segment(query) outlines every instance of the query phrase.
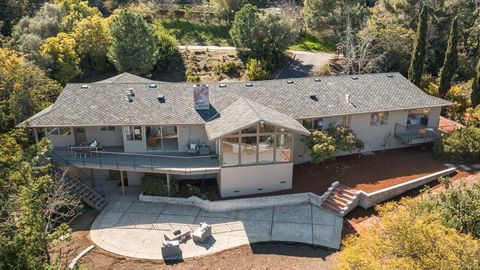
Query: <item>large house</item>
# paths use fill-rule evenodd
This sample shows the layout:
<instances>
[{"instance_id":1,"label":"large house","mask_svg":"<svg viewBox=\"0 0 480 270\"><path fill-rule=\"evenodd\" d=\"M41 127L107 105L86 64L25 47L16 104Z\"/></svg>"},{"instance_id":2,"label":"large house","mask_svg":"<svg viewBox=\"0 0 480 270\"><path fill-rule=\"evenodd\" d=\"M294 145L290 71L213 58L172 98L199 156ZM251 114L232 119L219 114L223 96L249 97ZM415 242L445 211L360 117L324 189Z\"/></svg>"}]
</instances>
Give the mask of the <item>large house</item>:
<instances>
[{"instance_id":1,"label":"large house","mask_svg":"<svg viewBox=\"0 0 480 270\"><path fill-rule=\"evenodd\" d=\"M216 178L222 197L227 197L270 192L292 188L293 164L309 161L310 152L302 141L302 136L309 136L312 130L327 128L331 125L344 125L350 127L365 146L362 151L373 151L405 147L435 140L439 134L439 118L442 107L452 105L448 101L428 95L398 73L333 76L246 82L235 82L195 85L188 83L171 83L154 81L126 73L102 81L86 84L68 84L54 104L25 121L34 130L36 137L47 136L55 147L54 153L74 166L88 170L95 178L102 179L127 175L129 185L139 185L141 177L146 173L162 173L169 182L184 179Z\"/></svg>"}]
</instances>

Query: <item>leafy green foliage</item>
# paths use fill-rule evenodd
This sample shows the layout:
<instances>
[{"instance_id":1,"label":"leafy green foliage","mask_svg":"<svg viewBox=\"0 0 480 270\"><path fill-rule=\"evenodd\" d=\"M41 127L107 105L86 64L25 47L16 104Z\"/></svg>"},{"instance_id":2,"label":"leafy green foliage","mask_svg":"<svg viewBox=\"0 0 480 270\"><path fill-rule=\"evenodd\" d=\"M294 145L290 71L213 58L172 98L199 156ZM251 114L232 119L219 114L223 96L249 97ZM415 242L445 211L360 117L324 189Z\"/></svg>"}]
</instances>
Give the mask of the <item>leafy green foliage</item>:
<instances>
[{"instance_id":1,"label":"leafy green foliage","mask_svg":"<svg viewBox=\"0 0 480 270\"><path fill-rule=\"evenodd\" d=\"M417 34L412 54L410 67L408 71L408 77L410 81L417 85L420 85L421 78L423 74L423 69L425 61L426 49L427 36L428 28L428 8L424 6L421 12L417 29Z\"/></svg>"},{"instance_id":2,"label":"leafy green foliage","mask_svg":"<svg viewBox=\"0 0 480 270\"><path fill-rule=\"evenodd\" d=\"M265 80L269 79L271 75L267 64L264 60L252 58L248 60L247 65L246 75L247 79L252 81L261 80Z\"/></svg>"},{"instance_id":3,"label":"leafy green foliage","mask_svg":"<svg viewBox=\"0 0 480 270\"><path fill-rule=\"evenodd\" d=\"M318 37L310 33L306 32L301 34L300 38L288 49L292 50L307 51L331 52L335 52L336 48L336 44L333 40L328 38Z\"/></svg>"},{"instance_id":4,"label":"leafy green foliage","mask_svg":"<svg viewBox=\"0 0 480 270\"><path fill-rule=\"evenodd\" d=\"M480 58L479 58L476 69L476 73L472 82L472 86L471 101L473 106L475 106L480 105Z\"/></svg>"},{"instance_id":5,"label":"leafy green foliage","mask_svg":"<svg viewBox=\"0 0 480 270\"><path fill-rule=\"evenodd\" d=\"M56 79L62 83L66 83L73 78L82 73L79 66L80 62L80 59L76 52L76 43L72 36L68 34L63 33L59 33L57 36L48 38L41 47L41 53L43 56L47 56L53 61L52 70L52 76Z\"/></svg>"},{"instance_id":6,"label":"leafy green foliage","mask_svg":"<svg viewBox=\"0 0 480 270\"><path fill-rule=\"evenodd\" d=\"M377 208L380 218L359 231L359 235L349 235L343 242L343 247L336 258L335 269L431 269L438 270L447 268L456 269L476 269L480 267L479 257L480 253L480 245L479 241L454 229L445 227L434 211L424 212L416 210L417 199L403 200L399 203L391 202Z\"/></svg>"},{"instance_id":7,"label":"leafy green foliage","mask_svg":"<svg viewBox=\"0 0 480 270\"><path fill-rule=\"evenodd\" d=\"M458 17L455 17L452 22L450 30L449 40L448 41L448 46L445 55L444 63L440 73L439 96L444 97L447 93L451 86L452 80L456 70L457 69L458 49L457 49L459 37L458 22Z\"/></svg>"},{"instance_id":8,"label":"leafy green foliage","mask_svg":"<svg viewBox=\"0 0 480 270\"><path fill-rule=\"evenodd\" d=\"M229 23L231 23L233 18L234 18L236 12L242 8L244 6L245 2L244 0L211 0L210 2L213 12L218 19L223 20Z\"/></svg>"},{"instance_id":9,"label":"leafy green foliage","mask_svg":"<svg viewBox=\"0 0 480 270\"><path fill-rule=\"evenodd\" d=\"M334 156L337 152L348 152L359 151L364 148L363 142L361 140L357 139L353 131L347 127L339 125L335 126L331 125L327 130L317 130L313 131L310 137L304 137L304 143L310 148L312 152L311 154L312 162L317 163L323 162Z\"/></svg>"},{"instance_id":10,"label":"leafy green foliage","mask_svg":"<svg viewBox=\"0 0 480 270\"><path fill-rule=\"evenodd\" d=\"M181 45L230 45L229 27L223 25L194 22L183 21L177 20L156 20L155 23L158 27L159 24L169 32L174 35Z\"/></svg>"},{"instance_id":11,"label":"leafy green foliage","mask_svg":"<svg viewBox=\"0 0 480 270\"><path fill-rule=\"evenodd\" d=\"M176 186L172 184L169 192L168 187L165 180L161 178L162 177L158 174L145 174L141 179L141 189L143 193L147 195L158 196L172 196L176 194Z\"/></svg>"},{"instance_id":12,"label":"leafy green foliage","mask_svg":"<svg viewBox=\"0 0 480 270\"><path fill-rule=\"evenodd\" d=\"M194 185L190 184L188 184L187 187L187 191L190 196L195 196L200 198L206 200L208 197L207 193L203 192L202 192L200 188Z\"/></svg>"},{"instance_id":13,"label":"leafy green foliage","mask_svg":"<svg viewBox=\"0 0 480 270\"><path fill-rule=\"evenodd\" d=\"M441 158L454 162L475 162L479 160L480 154L480 129L473 126L469 126L444 135L439 141L435 143L434 147L434 151L435 155Z\"/></svg>"},{"instance_id":14,"label":"leafy green foliage","mask_svg":"<svg viewBox=\"0 0 480 270\"><path fill-rule=\"evenodd\" d=\"M0 125L0 134L25 120L33 114L38 112L51 104L62 90L61 86L53 80L49 79L42 70L34 65L28 63L26 59L21 55L11 50L0 48L0 85L0 110L2 115Z\"/></svg>"},{"instance_id":15,"label":"leafy green foliage","mask_svg":"<svg viewBox=\"0 0 480 270\"><path fill-rule=\"evenodd\" d=\"M91 7L88 5L88 1L76 0L64 0L61 4L68 14L62 19L61 24L62 31L68 33L72 31L75 27L77 23L84 19L96 16L100 17L101 15L100 11L95 7Z\"/></svg>"},{"instance_id":16,"label":"leafy green foliage","mask_svg":"<svg viewBox=\"0 0 480 270\"><path fill-rule=\"evenodd\" d=\"M257 8L250 4L246 4L245 6L238 11L235 15L235 19L232 26L230 30L230 35L236 48L243 49L247 48L252 49L256 46L257 40L256 31L257 33L256 27L258 26L260 19Z\"/></svg>"},{"instance_id":17,"label":"leafy green foliage","mask_svg":"<svg viewBox=\"0 0 480 270\"><path fill-rule=\"evenodd\" d=\"M438 214L443 224L448 227L454 228L462 233L469 234L478 239L480 239L480 184L477 183L472 186L461 185L451 188L446 191L426 198L416 207L425 213L434 212Z\"/></svg>"},{"instance_id":18,"label":"leafy green foliage","mask_svg":"<svg viewBox=\"0 0 480 270\"><path fill-rule=\"evenodd\" d=\"M119 72L132 72L138 74L146 74L152 71L158 60L158 53L159 40L154 26L149 24L139 15L126 9L122 9L119 14L114 17L110 27L110 31L112 38L112 43L108 50L108 56L110 60L115 66Z\"/></svg>"}]
</instances>

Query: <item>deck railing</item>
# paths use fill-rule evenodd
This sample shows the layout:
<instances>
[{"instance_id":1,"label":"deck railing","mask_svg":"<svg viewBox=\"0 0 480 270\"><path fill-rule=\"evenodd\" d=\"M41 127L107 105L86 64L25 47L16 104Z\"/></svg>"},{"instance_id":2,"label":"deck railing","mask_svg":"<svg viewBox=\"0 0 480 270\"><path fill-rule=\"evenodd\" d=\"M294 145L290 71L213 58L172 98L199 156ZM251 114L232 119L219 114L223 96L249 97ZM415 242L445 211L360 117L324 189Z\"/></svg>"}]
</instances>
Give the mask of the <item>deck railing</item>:
<instances>
[{"instance_id":1,"label":"deck railing","mask_svg":"<svg viewBox=\"0 0 480 270\"><path fill-rule=\"evenodd\" d=\"M66 149L55 149L55 154L74 165L87 168L97 168L140 171L145 172L147 171L163 173L188 174L195 174L208 173L214 170L218 170L220 166L217 155L193 156L165 155L117 152L95 151L90 151L76 152Z\"/></svg>"},{"instance_id":2,"label":"deck railing","mask_svg":"<svg viewBox=\"0 0 480 270\"><path fill-rule=\"evenodd\" d=\"M449 125L443 125L435 128L417 125L415 126L405 126L398 123L395 123L394 135L405 143L412 144L431 142L435 140L440 137L444 133L453 131L458 128L455 124Z\"/></svg>"}]
</instances>

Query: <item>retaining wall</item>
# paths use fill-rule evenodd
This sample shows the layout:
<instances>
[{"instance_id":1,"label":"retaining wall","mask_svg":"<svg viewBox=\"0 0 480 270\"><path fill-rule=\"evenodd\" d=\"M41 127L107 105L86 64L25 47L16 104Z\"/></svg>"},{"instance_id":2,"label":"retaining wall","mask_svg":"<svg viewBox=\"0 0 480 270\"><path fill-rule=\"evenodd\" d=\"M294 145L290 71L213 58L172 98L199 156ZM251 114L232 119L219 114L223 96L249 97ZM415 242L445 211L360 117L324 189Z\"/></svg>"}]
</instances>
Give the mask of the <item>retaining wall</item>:
<instances>
[{"instance_id":1,"label":"retaining wall","mask_svg":"<svg viewBox=\"0 0 480 270\"><path fill-rule=\"evenodd\" d=\"M378 203L386 201L404 193L408 191L419 187L435 180L442 176L450 175L455 172L456 168L449 168L444 170L418 178L390 187L370 193L365 192L360 190L358 194L359 194L359 205L366 209L371 207Z\"/></svg>"},{"instance_id":2,"label":"retaining wall","mask_svg":"<svg viewBox=\"0 0 480 270\"><path fill-rule=\"evenodd\" d=\"M270 196L251 198L214 201L204 200L195 196L187 198L144 195L142 192L139 197L139 201L186 205L192 205L209 212L219 212L244 209L259 208L279 206L283 206L296 205L306 203L310 203L320 207L334 189L338 184L338 182L334 182L322 196L311 193L304 193L281 195Z\"/></svg>"}]
</instances>

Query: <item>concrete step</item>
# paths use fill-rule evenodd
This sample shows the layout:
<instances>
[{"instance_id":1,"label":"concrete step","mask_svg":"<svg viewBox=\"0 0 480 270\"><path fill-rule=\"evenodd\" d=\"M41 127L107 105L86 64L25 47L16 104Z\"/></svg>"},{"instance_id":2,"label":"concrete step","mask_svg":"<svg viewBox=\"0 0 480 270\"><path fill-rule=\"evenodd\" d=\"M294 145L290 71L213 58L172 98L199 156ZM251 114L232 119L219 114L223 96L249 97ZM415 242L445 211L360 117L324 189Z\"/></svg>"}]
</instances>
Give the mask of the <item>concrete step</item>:
<instances>
[{"instance_id":1,"label":"concrete step","mask_svg":"<svg viewBox=\"0 0 480 270\"><path fill-rule=\"evenodd\" d=\"M342 215L341 214L342 209L335 205L328 202L326 202L321 206L324 208L338 215Z\"/></svg>"},{"instance_id":2,"label":"concrete step","mask_svg":"<svg viewBox=\"0 0 480 270\"><path fill-rule=\"evenodd\" d=\"M335 189L331 194L330 197L333 197L339 200L346 202L353 200L355 197L356 196L352 196L337 192L336 191Z\"/></svg>"},{"instance_id":3,"label":"concrete step","mask_svg":"<svg viewBox=\"0 0 480 270\"><path fill-rule=\"evenodd\" d=\"M349 203L345 201L341 201L331 196L329 196L326 201L327 203L327 201L340 207L340 208L344 207Z\"/></svg>"}]
</instances>

